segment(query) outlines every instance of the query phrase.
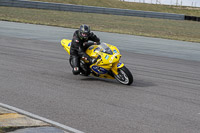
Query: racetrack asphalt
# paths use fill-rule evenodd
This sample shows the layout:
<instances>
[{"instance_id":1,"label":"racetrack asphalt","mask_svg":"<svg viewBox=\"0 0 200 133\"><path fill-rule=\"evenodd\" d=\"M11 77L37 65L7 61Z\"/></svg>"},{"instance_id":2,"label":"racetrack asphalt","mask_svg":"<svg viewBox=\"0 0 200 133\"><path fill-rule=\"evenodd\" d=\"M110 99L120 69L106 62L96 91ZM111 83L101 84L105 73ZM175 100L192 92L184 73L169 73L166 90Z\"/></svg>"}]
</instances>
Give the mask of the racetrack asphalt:
<instances>
[{"instance_id":1,"label":"racetrack asphalt","mask_svg":"<svg viewBox=\"0 0 200 133\"><path fill-rule=\"evenodd\" d=\"M194 43L153 38L142 37L110 33L94 32L100 37L102 41L116 45L120 49L122 56L122 61L132 73L135 81L131 86L122 85L114 80L101 79L92 77L74 76L71 71L68 61L69 57L60 44L60 39L65 38L71 39L75 29L16 23L0 21L0 101L4 103L24 110L63 124L87 133L196 133L200 132L200 50L200 43Z\"/></svg>"}]
</instances>

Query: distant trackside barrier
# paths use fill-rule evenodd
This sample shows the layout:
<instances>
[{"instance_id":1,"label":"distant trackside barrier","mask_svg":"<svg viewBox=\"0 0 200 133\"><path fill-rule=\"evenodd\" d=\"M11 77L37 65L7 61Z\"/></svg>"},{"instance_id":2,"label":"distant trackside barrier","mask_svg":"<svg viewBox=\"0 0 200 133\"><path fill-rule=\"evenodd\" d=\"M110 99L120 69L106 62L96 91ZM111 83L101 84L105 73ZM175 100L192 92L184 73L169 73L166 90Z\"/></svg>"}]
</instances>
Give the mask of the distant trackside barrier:
<instances>
[{"instance_id":1,"label":"distant trackside barrier","mask_svg":"<svg viewBox=\"0 0 200 133\"><path fill-rule=\"evenodd\" d=\"M198 17L197 18L197 19L192 18L192 16L186 16L182 14L165 13L146 11L131 10L125 9L109 8L90 6L84 6L80 5L64 4L57 3L41 2L37 1L21 0L0 0L0 6L18 7L29 8L41 9L54 10L65 11L80 12L89 13L108 14L116 15L131 16L143 17L154 18L166 19L179 20L191 20L200 21Z\"/></svg>"},{"instance_id":2,"label":"distant trackside barrier","mask_svg":"<svg viewBox=\"0 0 200 133\"><path fill-rule=\"evenodd\" d=\"M185 16L185 20L198 21L200 22L200 17L192 16Z\"/></svg>"}]
</instances>

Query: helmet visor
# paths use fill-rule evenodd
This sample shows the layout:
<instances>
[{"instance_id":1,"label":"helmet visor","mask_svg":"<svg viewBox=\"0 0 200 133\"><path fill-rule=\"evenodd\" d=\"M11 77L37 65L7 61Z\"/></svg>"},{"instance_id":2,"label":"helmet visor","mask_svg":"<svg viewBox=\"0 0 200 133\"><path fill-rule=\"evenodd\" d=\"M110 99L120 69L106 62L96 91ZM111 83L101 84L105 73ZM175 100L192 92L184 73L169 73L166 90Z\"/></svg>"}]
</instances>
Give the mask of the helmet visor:
<instances>
[{"instance_id":1,"label":"helmet visor","mask_svg":"<svg viewBox=\"0 0 200 133\"><path fill-rule=\"evenodd\" d=\"M88 37L88 33L82 33L80 34L84 37Z\"/></svg>"}]
</instances>

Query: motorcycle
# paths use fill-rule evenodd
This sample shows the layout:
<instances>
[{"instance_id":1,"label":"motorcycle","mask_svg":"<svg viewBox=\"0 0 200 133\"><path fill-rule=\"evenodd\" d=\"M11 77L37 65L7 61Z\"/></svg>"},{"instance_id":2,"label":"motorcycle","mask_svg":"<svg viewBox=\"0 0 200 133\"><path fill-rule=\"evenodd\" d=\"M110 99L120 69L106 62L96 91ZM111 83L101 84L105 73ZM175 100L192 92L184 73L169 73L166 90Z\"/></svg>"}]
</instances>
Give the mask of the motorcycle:
<instances>
[{"instance_id":1,"label":"motorcycle","mask_svg":"<svg viewBox=\"0 0 200 133\"><path fill-rule=\"evenodd\" d=\"M89 65L89 61L84 58L80 58L80 70L81 75L87 76L89 75L97 77L111 79L115 79L121 83L125 85L129 85L132 84L133 80L133 77L130 71L126 68L124 64L120 62L121 55L117 47L110 44L105 43L101 43L98 45L93 45L89 46L86 50L86 54L93 58L102 57L98 59L97 62L91 65L90 63ZM61 40L61 44L68 54L70 55L71 40L66 39L62 39L64 40ZM72 66L71 59L70 57L69 61L71 66Z\"/></svg>"}]
</instances>

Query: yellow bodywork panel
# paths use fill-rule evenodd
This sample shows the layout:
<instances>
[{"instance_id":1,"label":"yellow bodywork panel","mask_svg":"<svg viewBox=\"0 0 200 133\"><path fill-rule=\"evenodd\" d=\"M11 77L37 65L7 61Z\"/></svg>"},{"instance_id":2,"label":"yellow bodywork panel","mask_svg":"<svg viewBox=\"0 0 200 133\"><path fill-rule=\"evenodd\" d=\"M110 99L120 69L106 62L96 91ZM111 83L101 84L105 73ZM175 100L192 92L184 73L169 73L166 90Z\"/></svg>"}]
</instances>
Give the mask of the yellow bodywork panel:
<instances>
[{"instance_id":1,"label":"yellow bodywork panel","mask_svg":"<svg viewBox=\"0 0 200 133\"><path fill-rule=\"evenodd\" d=\"M65 50L66 50L69 55L70 55L70 51L71 43L72 40L64 39L62 41L61 39L61 44Z\"/></svg>"},{"instance_id":2,"label":"yellow bodywork panel","mask_svg":"<svg viewBox=\"0 0 200 133\"><path fill-rule=\"evenodd\" d=\"M121 57L121 55L117 47L116 47L112 45L104 43L110 48L111 52L112 50L111 54L105 52L103 46L99 45L93 45L89 47L86 51L86 54L93 58L97 58L98 54L99 55L102 57L96 63L91 65L90 68L98 77L111 79L114 79L114 77L109 74L110 69L114 75L118 75L118 69L123 67L125 65L119 61ZM62 41L61 39L61 44L69 55L70 55L70 51L71 43L72 40L64 39ZM85 61L87 60L82 59L83 61L87 62L89 61Z\"/></svg>"}]
</instances>

